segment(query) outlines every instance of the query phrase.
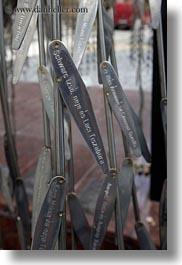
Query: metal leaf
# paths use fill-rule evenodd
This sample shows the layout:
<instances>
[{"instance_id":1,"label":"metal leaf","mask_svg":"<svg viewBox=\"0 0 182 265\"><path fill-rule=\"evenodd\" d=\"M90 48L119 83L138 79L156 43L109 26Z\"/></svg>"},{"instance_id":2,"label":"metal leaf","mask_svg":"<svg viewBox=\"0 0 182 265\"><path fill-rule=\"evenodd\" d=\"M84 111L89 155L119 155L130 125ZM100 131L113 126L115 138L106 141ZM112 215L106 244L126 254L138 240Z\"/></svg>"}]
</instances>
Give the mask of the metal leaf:
<instances>
[{"instance_id":1,"label":"metal leaf","mask_svg":"<svg viewBox=\"0 0 182 265\"><path fill-rule=\"evenodd\" d=\"M88 13L79 13L77 18L75 35L74 40L73 60L74 61L77 68L78 69L80 65L83 55L85 51L88 40L94 23L96 16L98 5L98 0L81 0L80 3L80 8L86 8L88 9Z\"/></svg>"},{"instance_id":2,"label":"metal leaf","mask_svg":"<svg viewBox=\"0 0 182 265\"><path fill-rule=\"evenodd\" d=\"M138 140L139 140L142 153L143 156L148 163L151 163L151 158L152 160L151 156L146 140L142 129L140 121L137 115L133 109L131 105L130 104L131 110L131 111L133 119L135 125L136 133L137 131ZM128 103L129 105L129 102Z\"/></svg>"},{"instance_id":3,"label":"metal leaf","mask_svg":"<svg viewBox=\"0 0 182 265\"><path fill-rule=\"evenodd\" d=\"M167 248L167 180L164 182L163 189L160 204L160 216L159 220L160 228L160 234L161 248L162 250L166 250Z\"/></svg>"},{"instance_id":4,"label":"metal leaf","mask_svg":"<svg viewBox=\"0 0 182 265\"><path fill-rule=\"evenodd\" d=\"M40 66L38 69L38 76L41 92L42 97L45 109L49 118L52 128L54 128L54 97L53 84L52 79L50 74L45 66Z\"/></svg>"},{"instance_id":5,"label":"metal leaf","mask_svg":"<svg viewBox=\"0 0 182 265\"><path fill-rule=\"evenodd\" d=\"M117 183L116 176L111 173L110 174L110 175L106 177L102 188L97 201L95 213L94 218L93 226L91 234L90 247L91 250L99 250L101 247L103 241L106 234L109 223L111 220L114 209L115 204L117 187Z\"/></svg>"},{"instance_id":6,"label":"metal leaf","mask_svg":"<svg viewBox=\"0 0 182 265\"><path fill-rule=\"evenodd\" d=\"M82 244L82 245L86 251L87 250L89 249L90 235L90 228L87 220L83 209L78 198L77 198L76 194L72 193L73 194L69 194L68 199L69 206L71 218L71 223L73 227L75 233L78 238Z\"/></svg>"},{"instance_id":7,"label":"metal leaf","mask_svg":"<svg viewBox=\"0 0 182 265\"><path fill-rule=\"evenodd\" d=\"M52 179L48 192L44 201L40 212L35 230L34 236L32 244L32 250L54 250L55 248L62 221L62 218L65 205L66 193L66 186L65 179L62 177L56 177Z\"/></svg>"},{"instance_id":8,"label":"metal leaf","mask_svg":"<svg viewBox=\"0 0 182 265\"><path fill-rule=\"evenodd\" d=\"M42 205L43 202L45 198L49 188L49 184L51 180L52 176L51 154L51 150L47 148L44 147L39 157L39 159L36 170L35 177L34 185L33 200L32 220L32 234L34 234L36 224Z\"/></svg>"},{"instance_id":9,"label":"metal leaf","mask_svg":"<svg viewBox=\"0 0 182 265\"><path fill-rule=\"evenodd\" d=\"M31 224L29 210L28 201L24 184L22 180L21 179L17 179L15 185L15 194L17 206L19 216L20 216L23 226L25 232L27 233L28 237L30 237L31 229Z\"/></svg>"},{"instance_id":10,"label":"metal leaf","mask_svg":"<svg viewBox=\"0 0 182 265\"><path fill-rule=\"evenodd\" d=\"M18 81L20 77L28 52L36 27L37 23L38 13L33 13L33 15L31 19L30 23L27 29L26 34L20 48L16 53L16 58L14 63L13 80L13 84L16 84Z\"/></svg>"},{"instance_id":11,"label":"metal leaf","mask_svg":"<svg viewBox=\"0 0 182 265\"><path fill-rule=\"evenodd\" d=\"M159 27L161 14L161 10L162 0L149 0L150 7L152 20L152 28L154 29L158 29Z\"/></svg>"},{"instance_id":12,"label":"metal leaf","mask_svg":"<svg viewBox=\"0 0 182 265\"><path fill-rule=\"evenodd\" d=\"M167 139L167 99L163 99L161 102L161 110L162 114L163 126L166 137Z\"/></svg>"},{"instance_id":13,"label":"metal leaf","mask_svg":"<svg viewBox=\"0 0 182 265\"><path fill-rule=\"evenodd\" d=\"M124 229L126 222L128 211L130 205L132 193L133 181L134 183L133 165L132 160L128 159L125 159L123 163L121 171L119 175L118 176L118 187L120 202L121 221L122 222L121 224L123 228Z\"/></svg>"},{"instance_id":14,"label":"metal leaf","mask_svg":"<svg viewBox=\"0 0 182 265\"><path fill-rule=\"evenodd\" d=\"M65 47L62 42L58 41L52 41L49 46L50 55L52 62L53 68L56 74L59 84L59 88L64 101L71 113L82 135L89 147L102 171L107 174L109 170L108 168L108 164L104 147L100 133L95 116L90 98L84 83L70 55Z\"/></svg>"},{"instance_id":15,"label":"metal leaf","mask_svg":"<svg viewBox=\"0 0 182 265\"><path fill-rule=\"evenodd\" d=\"M104 30L106 53L106 59L108 60L110 55L112 44L113 46L113 39L114 27L114 23L112 19L109 16L107 12L103 6L103 18ZM98 27L97 34L97 51L98 69L98 78L100 85L102 82L102 80L100 74L100 65L102 61L101 58L100 49L100 34L99 29Z\"/></svg>"},{"instance_id":16,"label":"metal leaf","mask_svg":"<svg viewBox=\"0 0 182 265\"><path fill-rule=\"evenodd\" d=\"M12 194L12 189L13 185L12 180L9 175L9 170L6 168L2 168L0 165L0 189L5 199L8 206L10 212L13 213L14 213L14 208Z\"/></svg>"},{"instance_id":17,"label":"metal leaf","mask_svg":"<svg viewBox=\"0 0 182 265\"><path fill-rule=\"evenodd\" d=\"M105 91L106 91L110 105L117 120L133 152L133 153L136 157L140 157L141 155L141 150L139 141L136 130L131 111L127 98L123 90L117 75L114 69L110 63L108 62L103 62L100 67L101 75Z\"/></svg>"},{"instance_id":18,"label":"metal leaf","mask_svg":"<svg viewBox=\"0 0 182 265\"><path fill-rule=\"evenodd\" d=\"M35 7L37 0L19 0L17 4L17 9L14 26L13 35L13 39L12 48L16 50L18 50L20 47L28 30L27 30L32 19L32 16L34 20L37 15L39 14L35 12L33 12L33 10Z\"/></svg>"},{"instance_id":19,"label":"metal leaf","mask_svg":"<svg viewBox=\"0 0 182 265\"><path fill-rule=\"evenodd\" d=\"M150 235L148 231L144 225L143 223L137 223L135 226L135 228L138 239L141 251L142 250L156 250L154 243L152 240Z\"/></svg>"}]
</instances>

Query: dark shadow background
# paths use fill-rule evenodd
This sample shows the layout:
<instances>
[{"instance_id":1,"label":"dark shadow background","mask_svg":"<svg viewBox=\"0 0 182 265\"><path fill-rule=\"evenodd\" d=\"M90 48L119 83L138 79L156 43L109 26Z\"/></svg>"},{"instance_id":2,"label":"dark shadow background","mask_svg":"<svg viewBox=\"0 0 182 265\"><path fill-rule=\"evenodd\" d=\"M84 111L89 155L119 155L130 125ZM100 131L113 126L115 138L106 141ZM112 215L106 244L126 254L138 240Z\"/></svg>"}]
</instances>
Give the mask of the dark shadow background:
<instances>
[{"instance_id":1,"label":"dark shadow background","mask_svg":"<svg viewBox=\"0 0 182 265\"><path fill-rule=\"evenodd\" d=\"M152 113L152 156L151 179L151 200L160 201L164 181L167 177L167 162L166 157L165 142L163 126L162 119L160 104L161 100L161 92L159 62L158 58L159 58L158 52L157 37L157 33L155 29L154 34L154 52L153 75L153 80ZM167 0L162 0L162 16L163 34L164 52L166 72L166 78L167 76Z\"/></svg>"}]
</instances>

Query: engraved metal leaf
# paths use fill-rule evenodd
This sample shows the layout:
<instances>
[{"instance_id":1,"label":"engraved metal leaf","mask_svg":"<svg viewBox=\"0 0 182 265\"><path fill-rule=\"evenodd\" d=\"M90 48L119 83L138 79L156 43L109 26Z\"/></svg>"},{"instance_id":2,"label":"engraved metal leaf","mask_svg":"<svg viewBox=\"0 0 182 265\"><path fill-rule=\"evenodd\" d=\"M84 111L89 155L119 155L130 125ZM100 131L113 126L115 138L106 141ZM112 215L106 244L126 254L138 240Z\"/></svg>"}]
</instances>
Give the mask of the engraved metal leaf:
<instances>
[{"instance_id":1,"label":"engraved metal leaf","mask_svg":"<svg viewBox=\"0 0 182 265\"><path fill-rule=\"evenodd\" d=\"M13 84L16 84L18 81L20 77L28 52L36 27L38 15L38 13L33 13L33 15L31 19L30 23L26 32L25 38L24 39L19 50L16 53L16 58L14 63L13 78Z\"/></svg>"},{"instance_id":2,"label":"engraved metal leaf","mask_svg":"<svg viewBox=\"0 0 182 265\"><path fill-rule=\"evenodd\" d=\"M111 220L114 209L116 197L117 186L117 182L116 178L113 177L111 173L110 174L110 175L106 177L102 188L97 201L96 208L94 216L93 228L92 228L90 244L90 249L93 250L99 250L105 237L109 223Z\"/></svg>"},{"instance_id":3,"label":"engraved metal leaf","mask_svg":"<svg viewBox=\"0 0 182 265\"><path fill-rule=\"evenodd\" d=\"M51 180L52 176L51 154L51 150L47 148L44 147L39 157L39 159L36 170L35 177L34 185L33 200L32 220L32 234L34 234L36 224L38 216L39 216L40 210L42 206L42 204L45 198L49 188L49 184Z\"/></svg>"},{"instance_id":4,"label":"engraved metal leaf","mask_svg":"<svg viewBox=\"0 0 182 265\"><path fill-rule=\"evenodd\" d=\"M141 150L139 140L137 135L136 130L131 111L127 98L121 86L120 82L116 73L114 69L110 63L108 62L103 62L100 67L102 81L103 81L104 88L108 96L108 98L110 105L119 124L132 150L133 154L137 157L141 156Z\"/></svg>"},{"instance_id":5,"label":"engraved metal leaf","mask_svg":"<svg viewBox=\"0 0 182 265\"><path fill-rule=\"evenodd\" d=\"M52 128L54 128L54 99L53 84L52 79L50 74L45 66L40 66L38 69L38 76L41 92L42 97L45 109L49 118Z\"/></svg>"},{"instance_id":6,"label":"engraved metal leaf","mask_svg":"<svg viewBox=\"0 0 182 265\"><path fill-rule=\"evenodd\" d=\"M35 7L37 0L19 0L17 4L17 9L14 26L13 35L13 39L12 48L16 50L18 50L20 47L24 39L25 35L26 33L27 35L29 25L32 18L33 16L33 20L36 20L36 16L39 14L35 12L33 12L33 10ZM18 11L19 9L19 13Z\"/></svg>"},{"instance_id":7,"label":"engraved metal leaf","mask_svg":"<svg viewBox=\"0 0 182 265\"><path fill-rule=\"evenodd\" d=\"M59 88L64 101L71 113L82 135L94 156L98 164L103 171L103 172L107 174L109 170L108 168L108 164L104 147L100 133L95 116L90 98L84 83L70 55L65 47L62 42L58 41L52 41L49 46L50 55L52 62L53 68L56 74L59 84Z\"/></svg>"},{"instance_id":8,"label":"engraved metal leaf","mask_svg":"<svg viewBox=\"0 0 182 265\"><path fill-rule=\"evenodd\" d=\"M152 239L150 234L146 228L143 223L137 223L135 226L135 228L137 236L139 243L140 249L143 250L156 250L154 243L152 240Z\"/></svg>"},{"instance_id":9,"label":"engraved metal leaf","mask_svg":"<svg viewBox=\"0 0 182 265\"><path fill-rule=\"evenodd\" d=\"M107 13L107 12L103 6L103 20L105 41L106 53L106 58L108 61L110 54L111 48L113 44L113 39L114 27L114 23L112 19L111 19ZM101 85L102 81L100 74L100 65L102 61L101 58L100 49L101 51L100 42L100 34L99 29L98 27L97 34L97 52L98 70L98 80Z\"/></svg>"},{"instance_id":10,"label":"engraved metal leaf","mask_svg":"<svg viewBox=\"0 0 182 265\"><path fill-rule=\"evenodd\" d=\"M32 245L32 250L54 250L55 248L59 233L62 220L62 215L64 210L66 197L66 186L65 179L62 177L56 177L52 179L52 180L47 194L42 206L38 219L36 226L33 240Z\"/></svg>"},{"instance_id":11,"label":"engraved metal leaf","mask_svg":"<svg viewBox=\"0 0 182 265\"><path fill-rule=\"evenodd\" d=\"M123 229L124 229L126 222L128 211L130 205L132 193L133 181L134 183L133 165L132 160L128 159L125 159L123 163L121 171L118 177L118 190L119 192L120 204L121 220Z\"/></svg>"},{"instance_id":12,"label":"engraved metal leaf","mask_svg":"<svg viewBox=\"0 0 182 265\"><path fill-rule=\"evenodd\" d=\"M142 129L141 124L137 115L133 109L131 105L130 104L131 110L131 111L137 134L139 140L142 153L143 156L148 163L151 163L151 158L152 160L151 156L146 140ZM129 105L129 102L128 103Z\"/></svg>"},{"instance_id":13,"label":"engraved metal leaf","mask_svg":"<svg viewBox=\"0 0 182 265\"><path fill-rule=\"evenodd\" d=\"M94 23L96 16L98 5L98 0L81 0L80 3L80 8L86 8L88 9L88 13L79 13L77 18L75 35L74 40L73 60L74 61L77 68L78 69L82 59L83 55L85 51L88 40Z\"/></svg>"},{"instance_id":14,"label":"engraved metal leaf","mask_svg":"<svg viewBox=\"0 0 182 265\"><path fill-rule=\"evenodd\" d=\"M87 220L83 209L78 198L77 198L76 194L70 194L68 197L68 202L70 211L71 219L71 223L73 227L75 233L78 238L82 244L82 245L86 251L87 250L89 249L90 235L90 228Z\"/></svg>"}]
</instances>

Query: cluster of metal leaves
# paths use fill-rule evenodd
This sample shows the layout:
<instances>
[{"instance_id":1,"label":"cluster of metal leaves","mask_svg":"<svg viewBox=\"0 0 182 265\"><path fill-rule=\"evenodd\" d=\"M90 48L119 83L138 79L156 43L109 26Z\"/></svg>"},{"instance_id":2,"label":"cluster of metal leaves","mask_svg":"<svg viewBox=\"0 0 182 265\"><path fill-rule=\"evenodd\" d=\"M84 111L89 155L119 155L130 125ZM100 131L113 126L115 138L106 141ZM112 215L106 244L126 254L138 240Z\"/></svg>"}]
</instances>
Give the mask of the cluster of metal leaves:
<instances>
[{"instance_id":1,"label":"cluster of metal leaves","mask_svg":"<svg viewBox=\"0 0 182 265\"><path fill-rule=\"evenodd\" d=\"M97 13L101 16L103 11L103 21L99 20L99 32L104 34L98 42L98 59L100 66L100 78L104 88L104 92L107 96L107 102L114 114L123 133L125 141L129 144L128 152L137 157L143 155L147 162L151 162L151 158L139 120L128 100L121 85L116 71L109 61L104 61L109 59L113 45L112 37L114 28L112 19L109 18L105 9L101 9L101 1L95 0L90 1L82 0L80 6L90 6L88 13L78 15L75 34L74 44L73 59L63 43L59 40L54 40L49 43L49 56L54 74L54 84L50 74L46 67L46 63L40 59L40 66L38 70L38 74L43 104L43 108L53 129L56 130L55 126L54 86L58 87L60 95L69 111L102 172L106 175L104 182L98 197L93 223L91 232L87 219L76 194L72 191L68 196L68 200L70 211L73 230L85 249L95 250L100 249L106 234L108 226L114 211L116 201L119 197L120 205L120 226L124 229L128 210L133 190L134 180L132 159L126 159L123 163L121 170L117 175L117 169L110 169L104 146L95 115L91 100L86 87L78 71ZM55 249L58 237L65 213L66 187L66 181L65 176L55 176L52 178L54 171L52 167L51 149L50 146L45 146L40 155L37 167L34 190L32 228L32 249L39 250L51 250ZM18 82L36 26L38 17L37 13L31 13L26 16L25 14L17 13L15 21L13 43L13 48L17 50L16 54L14 78L14 83ZM26 231L30 234L30 226L28 208L28 203L22 181L16 179L15 193L22 223ZM155 249L154 245L148 232L140 220L136 220L136 230L141 249ZM62 154L68 160L72 160L71 148L69 144L71 135L66 130L65 145L67 151ZM18 6L22 6L35 7L36 1L23 1L19 0ZM104 60L100 49L105 49L106 58ZM101 47L101 43L105 43L105 47ZM38 0L36 4L41 5L41 2ZM117 192L120 194L117 199Z\"/></svg>"}]
</instances>

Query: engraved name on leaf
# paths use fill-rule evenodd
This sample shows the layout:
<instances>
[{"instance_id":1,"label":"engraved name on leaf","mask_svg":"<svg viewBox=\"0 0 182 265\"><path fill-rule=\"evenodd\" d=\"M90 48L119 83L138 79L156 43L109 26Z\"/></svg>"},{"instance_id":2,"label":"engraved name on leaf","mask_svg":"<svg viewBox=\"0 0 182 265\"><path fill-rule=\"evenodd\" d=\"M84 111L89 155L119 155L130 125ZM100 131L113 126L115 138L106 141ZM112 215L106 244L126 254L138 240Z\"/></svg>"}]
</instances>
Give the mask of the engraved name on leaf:
<instances>
[{"instance_id":1,"label":"engraved name on leaf","mask_svg":"<svg viewBox=\"0 0 182 265\"><path fill-rule=\"evenodd\" d=\"M126 102L123 100L121 100L119 101L116 91L116 90L119 89L116 83L115 85L114 82L115 81L110 74L108 69L104 67L103 68L104 72L107 83L108 84L116 105L121 114L122 121L125 128L128 133L129 136L133 144L133 147L136 148L137 148L137 142L135 138L134 133L127 119L127 114L125 110L127 106L126 107Z\"/></svg>"},{"instance_id":2,"label":"engraved name on leaf","mask_svg":"<svg viewBox=\"0 0 182 265\"><path fill-rule=\"evenodd\" d=\"M56 183L57 184L52 186L52 192L48 195L51 196L46 199L48 199L48 203L49 207L46 214L44 224L42 230L42 232L40 238L41 241L39 249L42 250L46 249L47 247L49 233L50 225L57 221L59 217L58 216L58 212L56 215L55 212L57 209L56 205L57 199L57 194L59 189L59 185L60 184Z\"/></svg>"},{"instance_id":3,"label":"engraved name on leaf","mask_svg":"<svg viewBox=\"0 0 182 265\"><path fill-rule=\"evenodd\" d=\"M20 37L22 33L25 21L24 21L26 17L28 11L29 5L29 0L25 0L23 4L23 7L18 7L22 9L20 10L21 14L18 24L16 33L15 38L16 41L19 41Z\"/></svg>"},{"instance_id":4,"label":"engraved name on leaf","mask_svg":"<svg viewBox=\"0 0 182 265\"><path fill-rule=\"evenodd\" d=\"M85 130L85 131L89 136L89 140L99 161L100 165L103 165L105 162L102 153L102 151L97 141L97 137L95 133L94 134L94 129L92 128L90 118L87 113L89 112L89 110L84 108L78 95L80 90L80 88L78 87L74 87L72 78L70 77L63 63L63 59L60 55L60 51L59 50L55 50L53 54L54 55L57 62L63 78L65 81L65 83L69 93L69 104L71 103L74 107L76 111L79 115L82 121L82 124Z\"/></svg>"},{"instance_id":5,"label":"engraved name on leaf","mask_svg":"<svg viewBox=\"0 0 182 265\"><path fill-rule=\"evenodd\" d=\"M104 195L103 204L101 209L100 214L98 218L97 226L95 227L94 228L96 232L93 239L93 249L97 249L97 244L99 243L101 235L102 235L102 228L104 224L104 220L106 216L105 215L108 207L111 202L112 188L113 184L109 182L106 187L105 192L104 190Z\"/></svg>"}]
</instances>

